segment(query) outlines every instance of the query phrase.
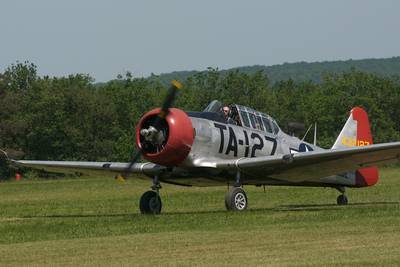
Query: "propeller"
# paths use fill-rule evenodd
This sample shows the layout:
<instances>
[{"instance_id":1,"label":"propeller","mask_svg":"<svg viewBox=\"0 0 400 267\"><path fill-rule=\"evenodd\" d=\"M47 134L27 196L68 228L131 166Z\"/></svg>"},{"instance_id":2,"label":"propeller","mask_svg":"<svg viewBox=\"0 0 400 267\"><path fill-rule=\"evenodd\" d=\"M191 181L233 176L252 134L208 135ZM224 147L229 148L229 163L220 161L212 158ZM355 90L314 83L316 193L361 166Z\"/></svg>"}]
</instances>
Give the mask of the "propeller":
<instances>
[{"instance_id":1,"label":"propeller","mask_svg":"<svg viewBox=\"0 0 400 267\"><path fill-rule=\"evenodd\" d=\"M169 89L166 97L163 103L160 111L157 116L152 125L150 125L148 129L141 129L140 134L147 140L151 140L155 142L159 143L163 141L163 137L160 133L159 128L161 121L166 118L169 113L169 109L172 105L175 100L178 90L182 89L183 85L179 82L175 80L173 80ZM132 156L132 158L128 166L121 175L115 178L119 180L126 178L129 172L132 167L140 158L142 154L142 150L139 148Z\"/></svg>"}]
</instances>

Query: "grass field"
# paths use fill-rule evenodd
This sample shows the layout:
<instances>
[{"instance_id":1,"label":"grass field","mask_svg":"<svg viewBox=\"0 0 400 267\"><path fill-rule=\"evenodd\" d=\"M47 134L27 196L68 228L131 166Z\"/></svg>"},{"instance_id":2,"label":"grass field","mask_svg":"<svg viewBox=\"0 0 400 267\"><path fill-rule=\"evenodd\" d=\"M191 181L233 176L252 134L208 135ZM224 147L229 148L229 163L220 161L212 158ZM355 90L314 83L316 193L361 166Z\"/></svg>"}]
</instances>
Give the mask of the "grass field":
<instances>
[{"instance_id":1,"label":"grass field","mask_svg":"<svg viewBox=\"0 0 400 267\"><path fill-rule=\"evenodd\" d=\"M249 200L249 210L242 213L226 212L224 206L224 195L227 187L197 188L188 188L164 185L161 192L163 201L163 215L145 216L139 214L138 204L141 194L149 188L151 182L131 181L120 184L111 179L71 179L40 181L0 182L0 266L35 265L91 265L190 266L203 265L226 266L260 265L283 266L400 266L400 168L386 168L381 170L381 181L372 188L348 190L349 206L339 206L335 205L338 192L332 189L280 187L267 187L265 194L262 188L245 187Z\"/></svg>"}]
</instances>

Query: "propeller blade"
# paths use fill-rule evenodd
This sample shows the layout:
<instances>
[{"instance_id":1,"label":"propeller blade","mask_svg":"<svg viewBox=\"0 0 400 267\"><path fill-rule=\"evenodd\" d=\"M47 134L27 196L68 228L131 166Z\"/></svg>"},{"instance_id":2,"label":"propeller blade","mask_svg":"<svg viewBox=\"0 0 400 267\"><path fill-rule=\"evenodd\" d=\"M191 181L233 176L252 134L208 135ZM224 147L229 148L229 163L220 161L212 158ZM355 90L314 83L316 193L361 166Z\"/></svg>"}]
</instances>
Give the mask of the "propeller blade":
<instances>
[{"instance_id":1,"label":"propeller blade","mask_svg":"<svg viewBox=\"0 0 400 267\"><path fill-rule=\"evenodd\" d=\"M172 105L175 100L176 96L178 90L182 89L183 85L179 82L175 80L173 80L169 89L168 94L163 104L160 112L158 115L159 118L163 119L168 115L169 111L169 109Z\"/></svg>"},{"instance_id":2,"label":"propeller blade","mask_svg":"<svg viewBox=\"0 0 400 267\"><path fill-rule=\"evenodd\" d=\"M124 183L125 182L125 178L121 175L120 174L115 176L115 180L116 180L121 183Z\"/></svg>"},{"instance_id":3,"label":"propeller blade","mask_svg":"<svg viewBox=\"0 0 400 267\"><path fill-rule=\"evenodd\" d=\"M126 178L129 172L132 167L139 159L141 155L141 153L142 153L140 149L133 155L133 156L131 161L128 166L121 175L124 179Z\"/></svg>"}]
</instances>

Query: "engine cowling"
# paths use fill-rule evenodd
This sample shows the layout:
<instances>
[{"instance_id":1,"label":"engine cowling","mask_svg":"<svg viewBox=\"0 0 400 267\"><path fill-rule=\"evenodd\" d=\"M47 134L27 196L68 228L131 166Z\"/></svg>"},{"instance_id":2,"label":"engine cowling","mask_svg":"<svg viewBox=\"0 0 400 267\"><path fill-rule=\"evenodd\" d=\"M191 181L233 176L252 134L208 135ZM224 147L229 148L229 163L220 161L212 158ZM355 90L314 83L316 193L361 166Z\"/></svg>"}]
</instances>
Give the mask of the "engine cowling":
<instances>
[{"instance_id":1,"label":"engine cowling","mask_svg":"<svg viewBox=\"0 0 400 267\"><path fill-rule=\"evenodd\" d=\"M194 140L194 130L190 119L184 111L174 108L170 108L168 114L165 119L158 123L157 128L158 132L156 133L161 135L161 142L159 136L157 136L156 141L151 141L142 134L147 133L156 120L158 120L158 115L160 112L160 108L156 108L146 113L140 120L136 128L136 143L139 149L141 149L143 157L154 163L170 167L177 166L186 158L190 151Z\"/></svg>"}]
</instances>

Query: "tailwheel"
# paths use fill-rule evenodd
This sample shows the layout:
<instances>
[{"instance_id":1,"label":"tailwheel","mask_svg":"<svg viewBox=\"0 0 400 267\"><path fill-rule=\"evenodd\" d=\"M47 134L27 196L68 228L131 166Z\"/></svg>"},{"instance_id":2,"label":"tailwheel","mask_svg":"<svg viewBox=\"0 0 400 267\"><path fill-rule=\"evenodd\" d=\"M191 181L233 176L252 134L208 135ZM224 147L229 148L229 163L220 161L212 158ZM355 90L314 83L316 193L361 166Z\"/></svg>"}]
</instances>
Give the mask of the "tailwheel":
<instances>
[{"instance_id":1,"label":"tailwheel","mask_svg":"<svg viewBox=\"0 0 400 267\"><path fill-rule=\"evenodd\" d=\"M140 210L142 214L160 214L161 212L162 204L160 196L154 191L148 191L144 193L140 199Z\"/></svg>"},{"instance_id":2,"label":"tailwheel","mask_svg":"<svg viewBox=\"0 0 400 267\"><path fill-rule=\"evenodd\" d=\"M245 192L242 188L238 187L233 187L226 193L225 200L225 205L227 210L236 211L242 211L246 209L248 204L247 199L246 193Z\"/></svg>"},{"instance_id":3,"label":"tailwheel","mask_svg":"<svg viewBox=\"0 0 400 267\"><path fill-rule=\"evenodd\" d=\"M340 205L346 205L348 204L348 200L346 196L343 194L341 196L340 194L337 198L337 204Z\"/></svg>"}]
</instances>

